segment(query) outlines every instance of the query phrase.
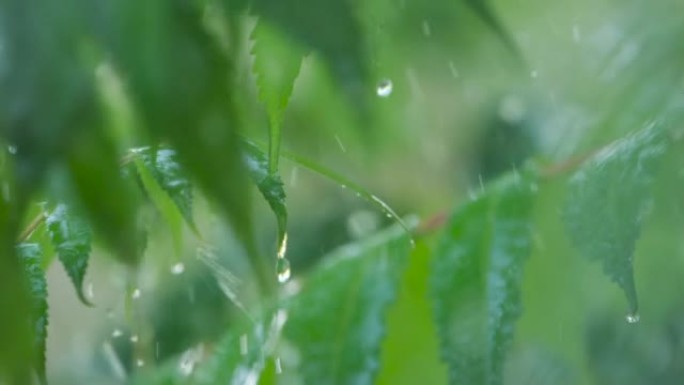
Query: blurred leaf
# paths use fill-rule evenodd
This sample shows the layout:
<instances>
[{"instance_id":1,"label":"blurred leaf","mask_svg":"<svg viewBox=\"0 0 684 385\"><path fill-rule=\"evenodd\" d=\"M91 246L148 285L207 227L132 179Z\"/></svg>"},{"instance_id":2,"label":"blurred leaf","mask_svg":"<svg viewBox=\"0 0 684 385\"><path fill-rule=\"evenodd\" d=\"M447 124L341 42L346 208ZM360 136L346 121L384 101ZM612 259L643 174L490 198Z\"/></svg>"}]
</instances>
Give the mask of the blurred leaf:
<instances>
[{"instance_id":1,"label":"blurred leaf","mask_svg":"<svg viewBox=\"0 0 684 385\"><path fill-rule=\"evenodd\" d=\"M348 98L355 106L359 106L359 102L368 94L368 71L364 54L364 43L359 22L356 18L352 2L345 0L252 0L252 11L263 19L279 27L285 33L301 43L305 48L310 49L319 54L330 68L333 76Z\"/></svg>"},{"instance_id":2,"label":"blurred leaf","mask_svg":"<svg viewBox=\"0 0 684 385\"><path fill-rule=\"evenodd\" d=\"M230 220L239 238L250 251L250 255L255 255L251 232L252 228L247 186L241 161L239 144L235 134L239 126L232 95L232 61L204 26L204 7L201 3L176 0L140 2L128 0L116 4L117 39L113 45L123 77L128 79L132 97L140 111L144 126L151 135L161 140L167 140L178 153L179 160L188 173L217 205L224 217Z\"/></svg>"},{"instance_id":3,"label":"blurred leaf","mask_svg":"<svg viewBox=\"0 0 684 385\"><path fill-rule=\"evenodd\" d=\"M529 175L521 176L515 173L506 175L473 201L467 203L456 211L446 228L442 241L434 256L430 283L435 319L441 342L442 359L448 364L450 384L501 384L504 359L512 340L516 320L521 315L520 290L524 262L531 250L531 210L535 187L533 177Z\"/></svg>"},{"instance_id":4,"label":"blurred leaf","mask_svg":"<svg viewBox=\"0 0 684 385\"><path fill-rule=\"evenodd\" d=\"M651 209L652 205L651 187L657 171L660 159L666 154L669 138L666 131L655 123L645 128L613 143L602 150L573 175L569 182L567 199L563 214L568 234L580 253L591 260L600 261L606 274L623 290L628 301L631 315L636 315L638 311L638 302L633 273L633 259L636 242L640 234L642 222Z\"/></svg>"},{"instance_id":5,"label":"blurred leaf","mask_svg":"<svg viewBox=\"0 0 684 385\"><path fill-rule=\"evenodd\" d=\"M253 45L252 54L254 56L253 69L256 79L260 99L264 104L269 117L269 173L275 174L278 168L279 152L283 115L288 103L305 54L301 48L288 41L278 31L274 30L265 22L259 20L252 34Z\"/></svg>"},{"instance_id":6,"label":"blurred leaf","mask_svg":"<svg viewBox=\"0 0 684 385\"><path fill-rule=\"evenodd\" d=\"M293 298L288 310L288 319L283 332L284 338L297 346L301 357L299 369L305 383L328 384L372 384L380 365L380 346L386 332L385 313L396 297L401 276L411 247L409 238L400 227L395 226L360 243L348 245L329 256L321 267L312 273L301 292Z\"/></svg>"},{"instance_id":7,"label":"blurred leaf","mask_svg":"<svg viewBox=\"0 0 684 385\"><path fill-rule=\"evenodd\" d=\"M466 3L497 36L508 49L515 55L516 59L523 61L524 59L514 39L501 22L487 0L465 0Z\"/></svg>"},{"instance_id":8,"label":"blurred leaf","mask_svg":"<svg viewBox=\"0 0 684 385\"><path fill-rule=\"evenodd\" d=\"M180 208L167 193L159 184L158 179L155 178L150 170L143 160L136 158L134 161L138 175L144 188L154 205L165 219L171 231L171 237L172 237L176 254L180 256L182 252L183 236L183 215L180 210Z\"/></svg>"},{"instance_id":9,"label":"blurred leaf","mask_svg":"<svg viewBox=\"0 0 684 385\"><path fill-rule=\"evenodd\" d=\"M11 377L21 375L30 367L33 360L32 353L32 329L27 321L30 316L30 299L27 293L23 266L16 254L15 239L17 232L17 218L15 202L0 199L0 309L4 309L0 318L0 380L5 380L9 384L24 384L20 381L10 382ZM8 183L4 177L4 183Z\"/></svg>"},{"instance_id":10,"label":"blurred leaf","mask_svg":"<svg viewBox=\"0 0 684 385\"><path fill-rule=\"evenodd\" d=\"M83 281L86 274L91 250L91 230L87 223L82 219L72 215L65 204L59 204L52 213L47 216L46 221L47 229L53 246L60 260L76 289L79 299L85 304L90 306L91 302L87 300L83 292Z\"/></svg>"},{"instance_id":11,"label":"blurred leaf","mask_svg":"<svg viewBox=\"0 0 684 385\"><path fill-rule=\"evenodd\" d=\"M377 385L412 384L447 384L447 367L439 358L439 345L428 299L428 287L429 269L432 253L426 242L419 240L411 254L402 279L401 288L398 298L388 311L387 318L387 335L382 345L381 369L377 379Z\"/></svg>"},{"instance_id":12,"label":"blurred leaf","mask_svg":"<svg viewBox=\"0 0 684 385\"><path fill-rule=\"evenodd\" d=\"M83 127L75 138L72 148L67 157L71 178L81 205L97 235L101 237L111 249L116 252L116 256L124 263L133 264L137 263L141 255L139 248L139 234L136 220L137 206L133 189L122 176L113 146L100 127Z\"/></svg>"},{"instance_id":13,"label":"blurred leaf","mask_svg":"<svg viewBox=\"0 0 684 385\"><path fill-rule=\"evenodd\" d=\"M17 246L17 253L23 265L28 282L30 294L32 299L32 321L34 337L34 343L35 363L37 372L43 383L46 383L46 369L45 364L46 358L45 354L46 350L47 328L48 321L47 284L44 272L41 267L41 251L38 244L30 243L22 243Z\"/></svg>"},{"instance_id":14,"label":"blurred leaf","mask_svg":"<svg viewBox=\"0 0 684 385\"><path fill-rule=\"evenodd\" d=\"M243 141L244 158L247 169L252 179L268 203L276 217L278 228L278 253L282 248L283 253L286 240L287 226L287 209L285 203L286 197L282 182L278 174L270 174L268 166L268 162L262 151L252 143L248 141Z\"/></svg>"}]
</instances>

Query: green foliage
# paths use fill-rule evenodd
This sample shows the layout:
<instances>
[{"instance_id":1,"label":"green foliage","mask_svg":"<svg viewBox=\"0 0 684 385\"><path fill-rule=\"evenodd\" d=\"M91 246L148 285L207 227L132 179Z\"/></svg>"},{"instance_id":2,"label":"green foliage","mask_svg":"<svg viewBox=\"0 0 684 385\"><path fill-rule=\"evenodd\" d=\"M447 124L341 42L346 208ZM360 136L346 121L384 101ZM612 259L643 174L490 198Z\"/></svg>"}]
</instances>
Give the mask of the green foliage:
<instances>
[{"instance_id":1,"label":"green foliage","mask_svg":"<svg viewBox=\"0 0 684 385\"><path fill-rule=\"evenodd\" d=\"M27 280L32 303L31 310L31 322L34 339L33 347L33 351L35 355L34 364L39 377L44 383L46 380L46 372L45 361L48 319L47 285L43 270L41 268L41 260L42 254L39 245L31 243L25 243L17 245L17 251L18 257L23 265Z\"/></svg>"},{"instance_id":2,"label":"green foliage","mask_svg":"<svg viewBox=\"0 0 684 385\"><path fill-rule=\"evenodd\" d=\"M72 214L64 204L58 204L55 208L48 216L46 220L47 229L53 246L61 262L75 287L79 299L85 304L90 305L90 301L85 296L83 290L83 282L87 271L91 250L91 241L92 236L90 227L84 220Z\"/></svg>"},{"instance_id":3,"label":"green foliage","mask_svg":"<svg viewBox=\"0 0 684 385\"><path fill-rule=\"evenodd\" d=\"M531 249L531 229L530 216L536 183L534 176L508 175L472 202L467 203L454 214L447 227L439 249L435 253L430 283L435 317L441 342L442 356L449 366L450 382L454 384L502 384L504 359L512 341L516 321L522 312L520 299L523 265Z\"/></svg>"},{"instance_id":4,"label":"green foliage","mask_svg":"<svg viewBox=\"0 0 684 385\"><path fill-rule=\"evenodd\" d=\"M410 248L410 240L399 226L395 226L359 244L352 244L327 257L324 265L312 273L301 292L293 299L288 307L288 319L283 331L284 338L296 346L301 357L299 371L306 383L335 384L351 383L372 384L380 366L379 354L382 340L386 333L385 318L387 310L396 297L401 276Z\"/></svg>"},{"instance_id":5,"label":"green foliage","mask_svg":"<svg viewBox=\"0 0 684 385\"><path fill-rule=\"evenodd\" d=\"M571 4L530 0L525 6L482 0L393 1L383 0L167 0L100 2L69 0L53 4L8 0L0 3L0 384L29 385L35 375L50 383L230 384L517 384L533 382L667 384L681 381L681 329L681 230L684 223L681 86L683 80L679 2L666 0L650 7L583 1ZM53 254L60 260L82 303L90 305L82 289L86 272L102 293L102 308L71 307L51 289L53 338L47 339L48 291L45 269L51 269ZM94 352L72 354L67 327L74 324ZM273 213L277 226L277 251L273 253L264 224ZM628 298L629 324L614 316L624 301L612 279ZM303 168L333 182L332 187L298 174ZM255 186L272 212L251 205ZM600 263L609 281L574 253ZM61 352L46 373L46 351ZM403 222L400 214L418 212L421 221ZM159 268L168 255L175 255L174 265ZM50 282L60 282L59 271L51 272ZM443 211L454 204L458 207L450 217ZM635 326L640 305L644 322Z\"/></svg>"},{"instance_id":6,"label":"green foliage","mask_svg":"<svg viewBox=\"0 0 684 385\"><path fill-rule=\"evenodd\" d=\"M660 161L666 156L669 141L668 132L659 125L652 124L604 148L570 179L568 196L564 212L564 216L569 235L580 252L589 259L601 262L604 271L624 292L629 304L631 316L637 317L638 303L633 271L633 262L635 246L640 234L643 221L653 207L652 187Z\"/></svg>"}]
</instances>

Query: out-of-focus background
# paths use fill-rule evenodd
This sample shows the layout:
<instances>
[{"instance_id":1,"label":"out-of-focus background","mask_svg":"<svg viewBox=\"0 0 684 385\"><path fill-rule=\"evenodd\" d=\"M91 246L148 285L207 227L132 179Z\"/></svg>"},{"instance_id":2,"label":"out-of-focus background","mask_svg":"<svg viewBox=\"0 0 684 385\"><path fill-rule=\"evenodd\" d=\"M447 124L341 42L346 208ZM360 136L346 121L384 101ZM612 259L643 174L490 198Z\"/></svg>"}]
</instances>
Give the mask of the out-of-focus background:
<instances>
[{"instance_id":1,"label":"out-of-focus background","mask_svg":"<svg viewBox=\"0 0 684 385\"><path fill-rule=\"evenodd\" d=\"M363 23L372 81L362 86L371 97L366 117L358 120L359 112L340 89L322 58L310 54L304 62L283 122L283 147L343 174L383 199L401 215L415 214L424 220L446 214L498 175L523 165L530 157L552 165L596 149L656 120L681 124L684 111L684 4L676 1L568 1L514 0L492 2L492 8L514 45L509 44L472 6L457 0L356 1L357 16ZM580 257L567 238L560 214L565 189L563 177L544 184L535 208L535 245L525 269L522 314L505 370L505 384L680 384L684 378L684 298L680 283L684 275L684 202L667 193L684 185L684 157L674 154L656 181L656 200L637 246L634 265L641 306L641 320L636 326L623 321L628 308L620 289L602 274L600 266ZM86 281L86 292L95 306L89 309L79 302L61 265L53 264L49 271L50 311L47 366L54 384L117 384L129 378L134 362L129 361L137 339L146 339L160 361L217 338L240 311L228 297L235 289L244 301L254 295L235 240L200 197L194 214L210 246L187 242L183 256L184 272L173 272L174 254L163 221L153 222L137 298L126 297L128 271L96 251ZM288 252L294 279L305 275L325 253L394 222L349 190L284 159L281 166L290 218ZM424 272L414 266L407 271L399 302L391 311L378 382L382 384L446 384L446 369L439 361L429 305L423 291ZM244 136L261 140L267 139L267 118L257 101L248 43L237 70L243 91ZM268 207L255 190L254 208L258 214L257 233L266 249L275 243L275 227ZM240 28L251 29L255 21L247 16Z\"/></svg>"}]
</instances>

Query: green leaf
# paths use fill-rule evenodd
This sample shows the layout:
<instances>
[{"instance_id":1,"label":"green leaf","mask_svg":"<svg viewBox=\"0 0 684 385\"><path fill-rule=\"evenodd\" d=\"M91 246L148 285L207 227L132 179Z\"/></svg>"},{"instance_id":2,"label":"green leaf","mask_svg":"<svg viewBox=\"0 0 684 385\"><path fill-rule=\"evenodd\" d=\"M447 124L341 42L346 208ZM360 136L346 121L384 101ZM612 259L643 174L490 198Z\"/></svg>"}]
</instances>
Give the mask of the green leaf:
<instances>
[{"instance_id":1,"label":"green leaf","mask_svg":"<svg viewBox=\"0 0 684 385\"><path fill-rule=\"evenodd\" d=\"M152 172L147 166L145 161L136 157L134 161L138 175L144 188L154 205L165 219L171 231L171 236L173 240L175 252L179 257L182 253L183 237L183 215L179 207L163 187L159 184L158 179L154 177Z\"/></svg>"},{"instance_id":2,"label":"green leaf","mask_svg":"<svg viewBox=\"0 0 684 385\"><path fill-rule=\"evenodd\" d=\"M285 201L286 196L284 191L283 184L278 174L270 174L268 167L268 162L262 151L252 143L247 141L243 141L244 157L245 164L250 176L268 203L276 217L278 228L278 249L279 257L284 257L286 244L287 224L288 216Z\"/></svg>"},{"instance_id":3,"label":"green leaf","mask_svg":"<svg viewBox=\"0 0 684 385\"><path fill-rule=\"evenodd\" d=\"M143 4L137 1L127 0L116 4L116 39L113 46L118 65L124 78L128 79L132 98L139 108L143 126L151 136L162 142L166 141L177 151L179 160L188 174L217 205L221 214L230 221L238 237L248 249L250 255L256 254L252 238L252 226L246 177L241 160L241 153L236 133L240 125L233 97L233 61L211 35L204 24L204 6L202 2L172 1L150 1Z\"/></svg>"},{"instance_id":4,"label":"green leaf","mask_svg":"<svg viewBox=\"0 0 684 385\"><path fill-rule=\"evenodd\" d=\"M83 291L83 283L87 270L91 249L91 240L92 236L91 229L85 221L71 214L66 205L60 203L46 218L47 229L53 246L61 262L75 287L79 299L85 304L90 306L92 302L88 301Z\"/></svg>"},{"instance_id":5,"label":"green leaf","mask_svg":"<svg viewBox=\"0 0 684 385\"><path fill-rule=\"evenodd\" d=\"M531 176L521 176L517 174L505 176L480 196L459 208L452 217L446 228L441 243L434 256L430 284L435 320L441 342L442 359L448 364L450 384L501 384L504 359L512 339L516 321L521 314L520 289L524 262L531 250L530 217L535 186Z\"/></svg>"},{"instance_id":6,"label":"green leaf","mask_svg":"<svg viewBox=\"0 0 684 385\"><path fill-rule=\"evenodd\" d=\"M251 10L263 19L280 28L283 32L302 44L304 48L312 50L324 59L338 83L352 103L358 104L369 91L368 82L368 71L364 54L365 44L363 40L359 21L356 19L352 3L348 1L330 0L253 0Z\"/></svg>"},{"instance_id":7,"label":"green leaf","mask_svg":"<svg viewBox=\"0 0 684 385\"><path fill-rule=\"evenodd\" d=\"M47 284L44 272L41 267L41 256L42 252L38 244L32 243L22 243L17 246L17 253L24 268L25 274L28 279L29 289L32 300L31 321L34 338L34 348L36 369L41 380L45 382L46 374L45 369L47 330L48 319Z\"/></svg>"},{"instance_id":8,"label":"green leaf","mask_svg":"<svg viewBox=\"0 0 684 385\"><path fill-rule=\"evenodd\" d=\"M389 307L396 297L401 275L411 248L410 239L399 226L394 226L363 242L346 246L328 256L323 265L313 272L300 293L292 301L288 308L288 319L283 331L284 338L294 344L299 349L300 359L299 371L303 377L304 383L317 384L372 384L379 368L381 343L386 333L385 316Z\"/></svg>"},{"instance_id":9,"label":"green leaf","mask_svg":"<svg viewBox=\"0 0 684 385\"><path fill-rule=\"evenodd\" d=\"M260 100L264 103L269 119L269 173L275 174L278 168L279 152L283 115L288 103L305 54L303 49L289 41L280 33L272 28L269 24L259 20L253 32L251 37L254 42L251 54L254 56L253 69L256 79Z\"/></svg>"},{"instance_id":10,"label":"green leaf","mask_svg":"<svg viewBox=\"0 0 684 385\"><path fill-rule=\"evenodd\" d=\"M667 152L669 137L666 131L656 124L651 125L613 143L598 153L570 178L568 189L568 194L563 214L568 234L579 252L587 258L601 263L605 274L623 290L628 301L631 315L636 316L638 311L638 299L633 274L633 260L636 242L640 234L643 220L649 212L653 203L651 188L661 160Z\"/></svg>"},{"instance_id":11,"label":"green leaf","mask_svg":"<svg viewBox=\"0 0 684 385\"><path fill-rule=\"evenodd\" d=\"M410 384L447 384L447 367L439 358L439 343L434 322L431 315L431 309L428 294L428 284L432 251L428 246L427 242L421 240L417 242L415 249L411 253L410 258L402 279L401 288L398 298L388 311L387 318L387 335L382 345L381 369L376 382L377 385Z\"/></svg>"},{"instance_id":12,"label":"green leaf","mask_svg":"<svg viewBox=\"0 0 684 385\"><path fill-rule=\"evenodd\" d=\"M87 216L96 234L103 239L121 261L128 264L136 264L141 256L139 248L139 234L136 217L138 205L132 184L123 177L118 163L116 151L103 129L96 126L84 128L74 140L73 148L67 155L67 159L72 183L79 199L80 207Z\"/></svg>"},{"instance_id":13,"label":"green leaf","mask_svg":"<svg viewBox=\"0 0 684 385\"><path fill-rule=\"evenodd\" d=\"M506 47L508 49L513 53L518 60L523 60L523 56L513 38L501 22L487 0L465 0L466 3L497 36Z\"/></svg>"},{"instance_id":14,"label":"green leaf","mask_svg":"<svg viewBox=\"0 0 684 385\"><path fill-rule=\"evenodd\" d=\"M186 172L179 163L177 154L175 150L167 148L162 148L151 154L147 149L143 149L139 155L146 167L154 178L156 182L170 198L177 207L190 228L196 231L192 210L193 202L193 187Z\"/></svg>"}]
</instances>

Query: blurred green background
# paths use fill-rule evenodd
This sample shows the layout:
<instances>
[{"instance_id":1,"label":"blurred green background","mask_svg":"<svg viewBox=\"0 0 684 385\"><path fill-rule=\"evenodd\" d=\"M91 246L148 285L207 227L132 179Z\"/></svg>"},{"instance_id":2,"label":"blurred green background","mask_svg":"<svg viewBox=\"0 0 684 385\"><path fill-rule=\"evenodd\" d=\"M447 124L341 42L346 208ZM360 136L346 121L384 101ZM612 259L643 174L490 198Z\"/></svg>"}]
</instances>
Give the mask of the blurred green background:
<instances>
[{"instance_id":1,"label":"blurred green background","mask_svg":"<svg viewBox=\"0 0 684 385\"><path fill-rule=\"evenodd\" d=\"M305 59L283 122L283 147L316 161L363 185L402 215L416 214L424 220L447 214L498 175L521 166L530 157L551 165L600 147L655 120L681 126L684 103L684 2L592 1L554 2L535 0L494 1L491 6L517 48L511 49L469 4L455 0L357 0L354 7L363 25L365 56L371 72L362 92L370 97L365 117L359 119L359 106L351 102L322 58L313 53ZM568 241L560 215L566 192L562 176L541 186L535 210L535 248L524 270L523 311L505 370L505 384L681 384L684 380L684 295L680 284L684 275L684 202L678 193L684 191L684 151L673 151L657 179L656 202L647 221L635 255L635 273L641 304L641 323L626 324L627 304L618 287L602 274L601 267L580 257ZM95 308L80 305L61 266L53 264L49 272L50 316L47 360L49 376L54 384L121 384L132 372L130 330L139 330L158 361L218 338L239 311L225 292L235 290L246 303L255 295L239 246L205 201L198 200L195 216L212 248L188 241L182 258L187 268L183 274L168 273L175 262L166 227L158 217L152 221L145 264L140 274L140 299L125 298L128 271L97 253L86 280ZM383 213L348 190L283 159L280 171L289 200L289 252L295 283L329 251L392 223ZM378 384L446 384L446 368L439 361L430 305L425 295L432 237L428 237L414 250L397 303L390 310ZM257 98L251 67L250 42L246 42L236 69L245 136L267 141L267 117ZM275 227L270 210L253 189L259 241L266 250L275 243ZM256 21L250 17L241 17L236 28L249 33ZM204 256L222 268L208 268L197 260L199 246ZM381 97L382 90L390 81L391 93Z\"/></svg>"}]
</instances>

